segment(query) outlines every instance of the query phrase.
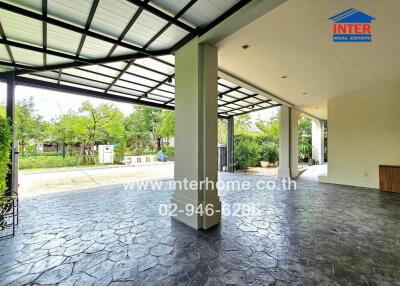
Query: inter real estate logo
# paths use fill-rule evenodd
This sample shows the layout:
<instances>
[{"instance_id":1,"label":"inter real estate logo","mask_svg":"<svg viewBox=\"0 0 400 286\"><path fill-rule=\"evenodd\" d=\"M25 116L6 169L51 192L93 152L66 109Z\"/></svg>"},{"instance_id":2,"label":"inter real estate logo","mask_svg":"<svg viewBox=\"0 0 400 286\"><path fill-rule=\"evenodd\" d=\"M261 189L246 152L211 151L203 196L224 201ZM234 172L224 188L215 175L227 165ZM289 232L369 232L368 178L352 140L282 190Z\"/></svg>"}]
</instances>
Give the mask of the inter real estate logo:
<instances>
[{"instance_id":1,"label":"inter real estate logo","mask_svg":"<svg viewBox=\"0 0 400 286\"><path fill-rule=\"evenodd\" d=\"M333 21L333 42L371 42L372 38L371 29L371 24L373 20L377 20L375 18L353 8L351 8L327 19Z\"/></svg>"}]
</instances>

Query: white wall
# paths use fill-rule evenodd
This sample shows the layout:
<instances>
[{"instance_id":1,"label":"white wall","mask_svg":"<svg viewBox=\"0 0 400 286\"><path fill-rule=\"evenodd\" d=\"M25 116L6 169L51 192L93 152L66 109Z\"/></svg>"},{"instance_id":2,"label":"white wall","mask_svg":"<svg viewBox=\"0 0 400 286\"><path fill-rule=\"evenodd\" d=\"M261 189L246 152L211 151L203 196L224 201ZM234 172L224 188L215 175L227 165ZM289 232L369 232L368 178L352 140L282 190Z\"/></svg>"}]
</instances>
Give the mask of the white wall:
<instances>
[{"instance_id":1,"label":"white wall","mask_svg":"<svg viewBox=\"0 0 400 286\"><path fill-rule=\"evenodd\" d=\"M342 96L331 99L328 103L328 177L322 180L333 183L366 187L379 188L379 179L378 166L381 164L389 164L400 165L400 90L395 91L391 90L351 96Z\"/></svg>"}]
</instances>

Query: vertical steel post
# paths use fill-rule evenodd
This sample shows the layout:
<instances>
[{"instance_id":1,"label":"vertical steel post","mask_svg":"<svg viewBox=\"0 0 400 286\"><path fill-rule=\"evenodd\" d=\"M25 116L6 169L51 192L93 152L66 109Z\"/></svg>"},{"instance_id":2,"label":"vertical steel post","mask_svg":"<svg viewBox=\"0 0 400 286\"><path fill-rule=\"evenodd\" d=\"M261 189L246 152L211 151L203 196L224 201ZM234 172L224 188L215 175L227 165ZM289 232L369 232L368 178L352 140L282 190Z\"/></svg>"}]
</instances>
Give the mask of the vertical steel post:
<instances>
[{"instance_id":1,"label":"vertical steel post","mask_svg":"<svg viewBox=\"0 0 400 286\"><path fill-rule=\"evenodd\" d=\"M234 172L234 151L233 153L234 145L234 116L232 116L228 118L227 129L228 140L227 141L227 164L228 166L227 171L230 172Z\"/></svg>"},{"instance_id":2,"label":"vertical steel post","mask_svg":"<svg viewBox=\"0 0 400 286\"><path fill-rule=\"evenodd\" d=\"M8 119L11 126L11 134L12 138L11 143L11 147L9 167L9 171L7 175L7 189L5 193L7 195L11 195L13 190L14 184L14 172L18 171L15 169L14 158L14 129L15 107L15 90L14 73L10 73L7 77L6 81L7 83L7 96L6 111L6 115Z\"/></svg>"}]
</instances>

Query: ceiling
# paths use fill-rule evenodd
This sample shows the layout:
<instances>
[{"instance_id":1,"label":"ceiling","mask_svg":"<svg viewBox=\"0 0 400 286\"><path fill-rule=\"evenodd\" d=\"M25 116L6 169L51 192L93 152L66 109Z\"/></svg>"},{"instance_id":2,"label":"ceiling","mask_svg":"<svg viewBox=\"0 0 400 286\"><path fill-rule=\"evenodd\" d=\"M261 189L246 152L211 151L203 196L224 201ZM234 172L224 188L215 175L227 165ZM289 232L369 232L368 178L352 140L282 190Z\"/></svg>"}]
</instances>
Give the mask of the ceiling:
<instances>
[{"instance_id":1,"label":"ceiling","mask_svg":"<svg viewBox=\"0 0 400 286\"><path fill-rule=\"evenodd\" d=\"M28 0L7 0L0 3L0 76L6 78L12 75L17 83L34 86L92 95L103 98L171 109L175 107L175 60L173 52L192 38L200 36L247 4L249 0L122 0L73 0L69 1L55 0L32 1ZM247 88L221 77L218 80L218 113L221 118L279 106L279 103Z\"/></svg>"},{"instance_id":2,"label":"ceiling","mask_svg":"<svg viewBox=\"0 0 400 286\"><path fill-rule=\"evenodd\" d=\"M335 97L400 87L400 34L397 29L400 25L400 0L365 0L361 1L351 0L290 0L257 19L218 43L219 55L219 68L291 103L308 113L322 119L327 119L327 99ZM348 8L356 8L376 18L372 25L372 43L333 43L332 38L332 24L328 18ZM246 50L241 47L246 44L250 46Z\"/></svg>"}]
</instances>

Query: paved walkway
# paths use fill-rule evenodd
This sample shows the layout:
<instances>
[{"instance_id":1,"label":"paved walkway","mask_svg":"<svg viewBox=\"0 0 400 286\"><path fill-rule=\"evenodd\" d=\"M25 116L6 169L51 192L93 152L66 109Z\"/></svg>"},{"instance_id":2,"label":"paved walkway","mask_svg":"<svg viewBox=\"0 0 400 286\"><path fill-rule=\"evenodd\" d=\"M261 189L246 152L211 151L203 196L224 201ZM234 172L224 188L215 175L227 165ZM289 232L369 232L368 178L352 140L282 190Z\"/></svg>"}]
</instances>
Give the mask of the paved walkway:
<instances>
[{"instance_id":1,"label":"paved walkway","mask_svg":"<svg viewBox=\"0 0 400 286\"><path fill-rule=\"evenodd\" d=\"M315 183L310 181L299 180L297 191L276 190L272 191L255 190L255 183L266 178L250 175L220 173L220 181L248 180L254 185L250 190L232 189L221 189L220 193L223 205L257 203L261 214L246 214L240 211L235 215L224 213L219 226L207 231L196 231L168 217L159 216L159 205L170 203L171 193L166 181L163 190L142 190L124 191L121 186L105 187L89 190L57 193L21 199L21 223L14 238L0 241L0 285L23 285L31 283L38 285L219 285L227 284L234 285L400 285L400 196L373 190Z\"/></svg>"},{"instance_id":2,"label":"paved walkway","mask_svg":"<svg viewBox=\"0 0 400 286\"><path fill-rule=\"evenodd\" d=\"M323 164L325 165L319 165L307 166L307 168L300 176L301 179L310 180L316 182L318 182L318 177L321 175L326 175L327 173L327 164Z\"/></svg>"},{"instance_id":3,"label":"paved walkway","mask_svg":"<svg viewBox=\"0 0 400 286\"><path fill-rule=\"evenodd\" d=\"M53 169L37 171L20 171L19 176L19 193L21 197L32 196L57 192L75 190L107 185L119 184L124 182L142 180L165 179L173 179L174 166L173 162L168 162L159 164L146 166L112 166L72 169Z\"/></svg>"}]
</instances>

